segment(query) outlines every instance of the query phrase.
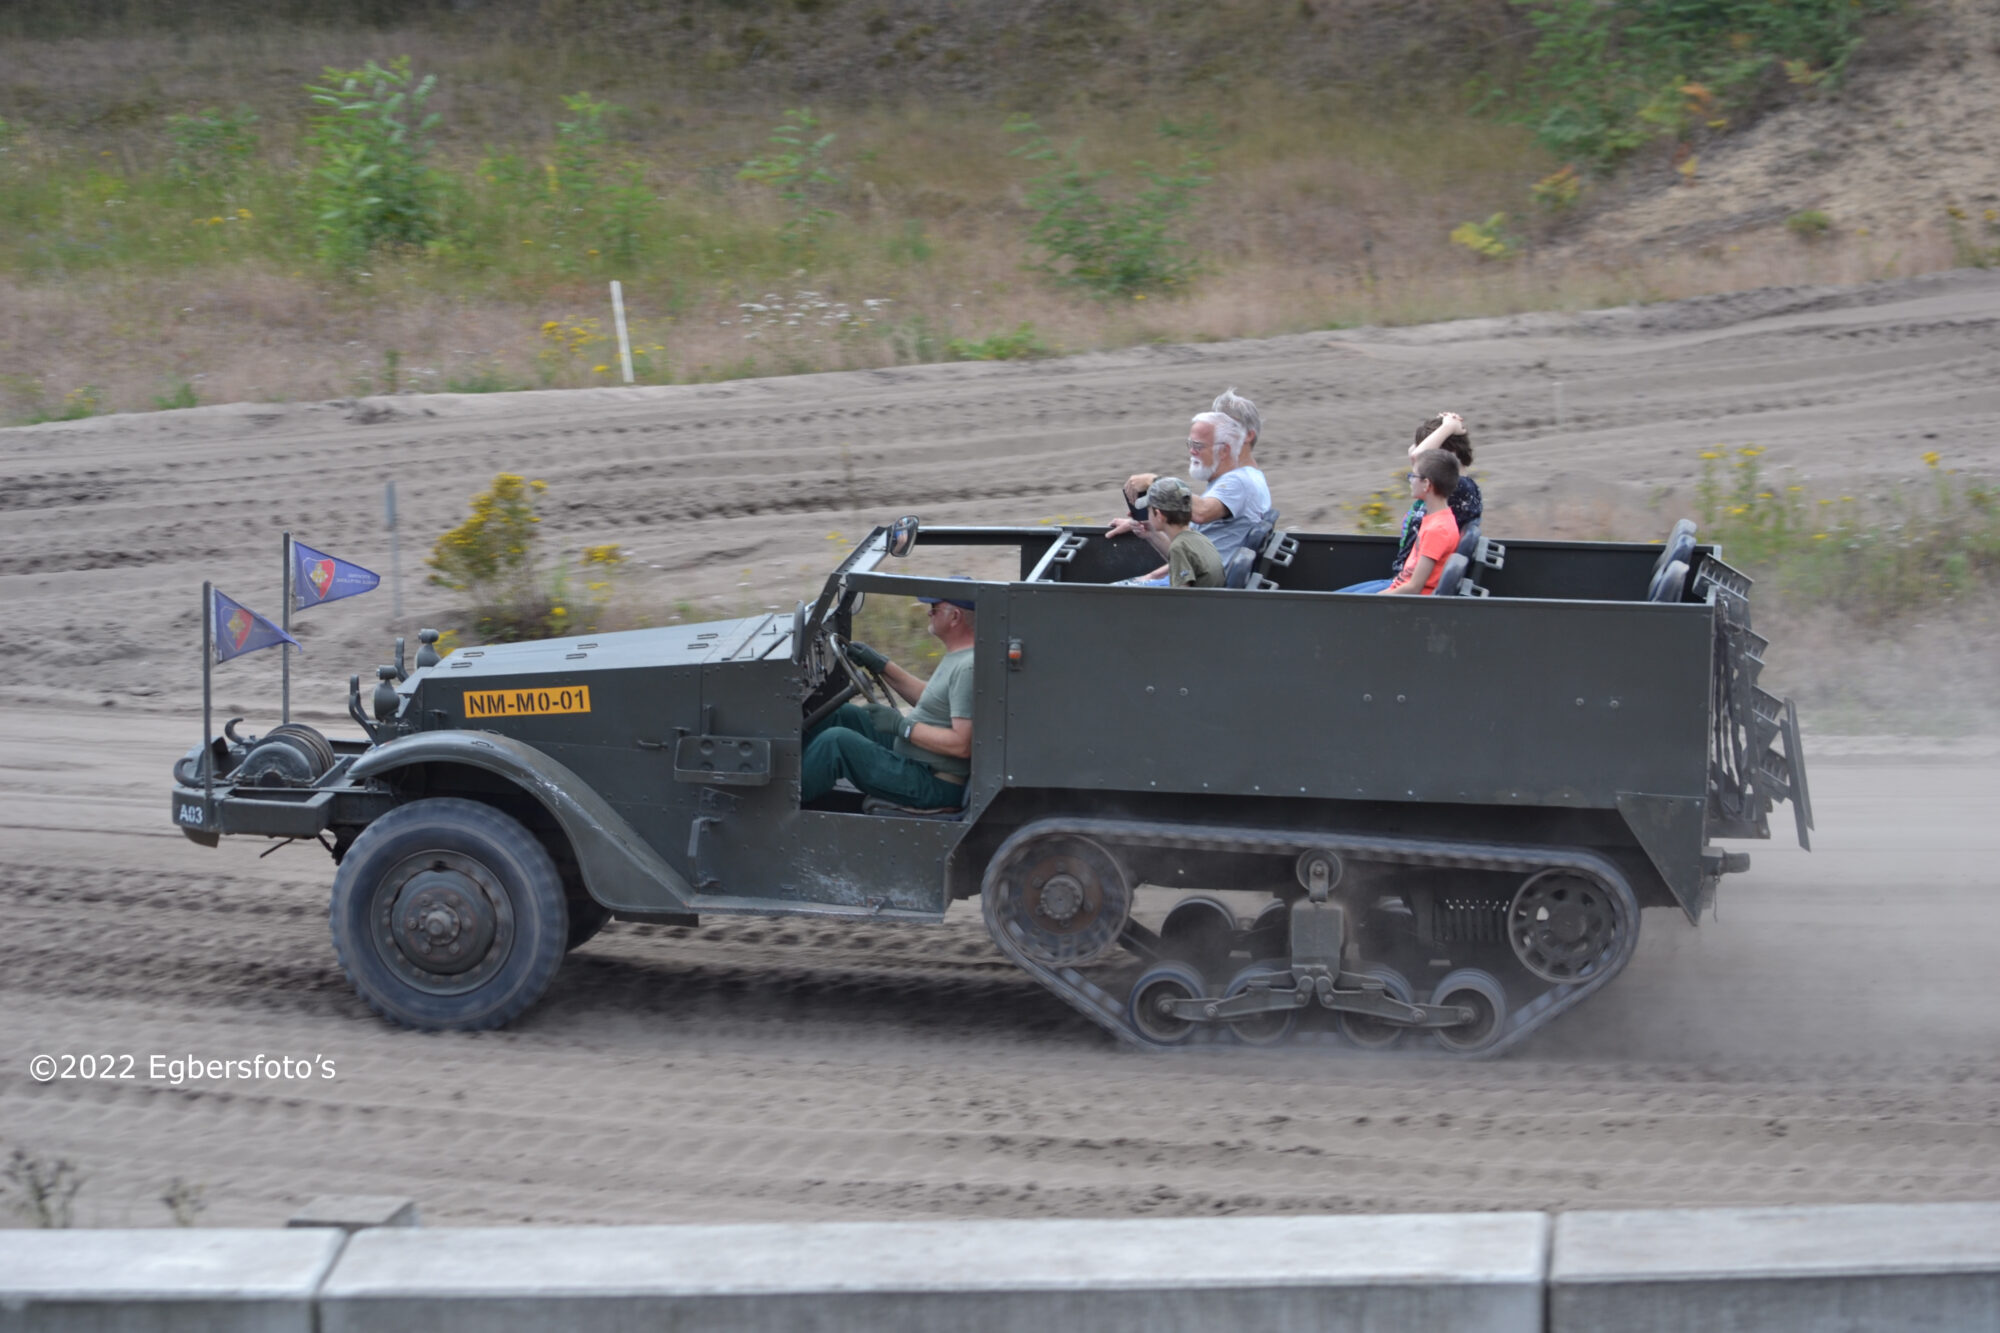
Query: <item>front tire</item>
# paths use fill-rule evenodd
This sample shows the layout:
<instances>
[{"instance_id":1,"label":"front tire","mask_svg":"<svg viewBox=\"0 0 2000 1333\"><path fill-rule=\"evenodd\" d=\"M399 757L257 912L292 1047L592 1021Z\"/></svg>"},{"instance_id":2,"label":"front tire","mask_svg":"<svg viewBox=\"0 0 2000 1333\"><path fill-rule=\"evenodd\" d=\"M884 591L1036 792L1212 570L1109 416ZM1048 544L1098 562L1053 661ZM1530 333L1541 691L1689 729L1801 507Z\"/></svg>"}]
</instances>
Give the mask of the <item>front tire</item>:
<instances>
[{"instance_id":1,"label":"front tire","mask_svg":"<svg viewBox=\"0 0 2000 1333\"><path fill-rule=\"evenodd\" d=\"M330 921L335 949L347 978L372 1009L395 1023L426 1030L497 1028L515 1019L543 995L560 967L570 930L562 879L546 849L521 823L495 808L460 798L430 798L399 807L366 827L343 859L332 890Z\"/></svg>"}]
</instances>

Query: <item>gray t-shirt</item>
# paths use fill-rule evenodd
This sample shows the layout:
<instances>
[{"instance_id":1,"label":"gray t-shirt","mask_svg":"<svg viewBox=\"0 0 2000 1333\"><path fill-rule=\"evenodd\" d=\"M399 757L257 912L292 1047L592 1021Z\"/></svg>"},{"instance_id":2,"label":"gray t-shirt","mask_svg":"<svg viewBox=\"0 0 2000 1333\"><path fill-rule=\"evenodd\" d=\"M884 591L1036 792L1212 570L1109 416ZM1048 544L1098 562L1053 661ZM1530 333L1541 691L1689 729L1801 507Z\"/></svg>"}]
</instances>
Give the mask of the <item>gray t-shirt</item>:
<instances>
[{"instance_id":1,"label":"gray t-shirt","mask_svg":"<svg viewBox=\"0 0 2000 1333\"><path fill-rule=\"evenodd\" d=\"M1193 528L1212 542L1220 558L1225 564L1233 553L1241 548L1248 533L1271 509L1272 501L1267 481L1261 470L1253 466L1243 466L1230 471L1209 485L1205 493L1206 497L1222 503L1229 511L1230 516L1207 523L1196 523Z\"/></svg>"},{"instance_id":2,"label":"gray t-shirt","mask_svg":"<svg viewBox=\"0 0 2000 1333\"><path fill-rule=\"evenodd\" d=\"M972 649L968 647L945 655L930 678L910 716L916 724L949 728L954 718L973 716L974 695ZM894 748L896 754L925 764L938 772L969 775L969 759L939 754L898 736Z\"/></svg>"},{"instance_id":3,"label":"gray t-shirt","mask_svg":"<svg viewBox=\"0 0 2000 1333\"><path fill-rule=\"evenodd\" d=\"M1168 553L1168 584L1173 587L1219 588L1225 586L1225 567L1212 542L1202 534L1190 528L1173 537Z\"/></svg>"}]
</instances>

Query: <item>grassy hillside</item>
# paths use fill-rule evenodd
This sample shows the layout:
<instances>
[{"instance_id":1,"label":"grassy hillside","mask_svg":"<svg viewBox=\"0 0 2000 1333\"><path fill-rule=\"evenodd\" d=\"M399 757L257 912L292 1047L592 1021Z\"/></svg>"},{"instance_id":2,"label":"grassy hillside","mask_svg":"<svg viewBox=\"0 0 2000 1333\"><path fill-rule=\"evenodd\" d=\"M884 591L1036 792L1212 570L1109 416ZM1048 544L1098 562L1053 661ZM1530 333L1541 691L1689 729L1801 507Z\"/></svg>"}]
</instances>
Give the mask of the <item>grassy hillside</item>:
<instances>
[{"instance_id":1,"label":"grassy hillside","mask_svg":"<svg viewBox=\"0 0 2000 1333\"><path fill-rule=\"evenodd\" d=\"M1593 7L1455 0L1373 7L1349 0L1073 1L994 6L927 0L279 0L272 4L17 0L0 18L0 264L0 421L243 399L613 383L608 280L624 282L642 382L663 382L962 357L996 357L1674 296L1763 282L1884 276L1936 265L1927 250L1865 256L1800 230L1743 250L1622 254L1614 264L1553 250L1621 159L1683 153L1784 92L1777 51L1807 48L1795 33L1722 42L1761 61L1738 89L1690 93L1653 67L1547 54L1550 14L1592 22ZM1551 132L1547 108L1579 99L1551 74L1602 67L1588 143ZM1673 0L1619 0L1627 9L1732 9Z\"/></svg>"}]
</instances>

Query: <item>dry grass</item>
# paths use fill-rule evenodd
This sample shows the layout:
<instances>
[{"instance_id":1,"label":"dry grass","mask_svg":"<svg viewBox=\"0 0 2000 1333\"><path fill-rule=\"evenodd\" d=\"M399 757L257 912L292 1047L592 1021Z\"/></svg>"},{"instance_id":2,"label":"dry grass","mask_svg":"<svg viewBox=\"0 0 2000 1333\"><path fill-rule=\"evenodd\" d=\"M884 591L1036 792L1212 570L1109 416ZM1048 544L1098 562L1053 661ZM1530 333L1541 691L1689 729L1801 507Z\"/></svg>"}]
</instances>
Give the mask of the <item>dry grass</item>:
<instances>
[{"instance_id":1,"label":"dry grass","mask_svg":"<svg viewBox=\"0 0 2000 1333\"><path fill-rule=\"evenodd\" d=\"M1438 106L1393 109L1352 81L1309 88L1300 78L1201 75L1179 88L1173 74L1222 62L1254 22L1268 36L1305 19L1265 0L1235 0L1151 26L1144 8L1111 3L1079 11L1071 36L1129 56L1042 103L1015 101L1075 54L1050 53L1047 23L1009 55L968 71L946 59L956 17L885 67L875 63L914 29L918 8L885 3L881 33L839 25L824 54L805 49L796 15L773 28L785 71L723 59L748 20L732 6L697 7L689 30L613 7L630 31L600 25L575 6L538 42L508 9L491 28L443 23L385 31L259 24L168 39L149 32L71 41L0 40L11 74L0 107L27 130L0 166L43 197L0 233L0 422L52 411L86 388L104 410L146 410L188 384L201 402L320 398L401 390L613 383L606 278L620 277L655 383L944 359L954 339L977 340L1030 324L1042 343L1062 352L1645 301L1774 284L1861 281L1950 267L1953 247L1942 226L1899 236L1805 242L1776 226L1723 246L1592 258L1531 243L1521 259L1494 264L1448 243L1455 223L1501 210L1526 215L1526 185L1555 166L1519 130ZM442 78L443 163L469 183L487 152L516 152L536 166L548 151L559 91L584 87L627 105L616 152L640 165L661 204L643 253L626 271L562 272L524 209L490 220L474 248L448 258L377 256L363 278L335 279L311 262L289 185L303 104L299 86L322 68L406 54ZM1176 298L1104 302L1061 291L1029 269L1023 164L1000 124L1009 107L1027 106L1088 165L1119 169L1178 151L1156 133L1163 116L1199 128L1217 149L1214 176L1187 219L1186 236L1204 271ZM834 98L900 71L908 84L1006 85L1003 94L820 103L840 181L825 203L835 218L804 263L778 243L783 214L769 191L735 180L737 167L763 149L785 87L832 79ZM248 220L203 229L163 183L165 115L239 101L259 109L263 154ZM1352 35L1340 54L1287 51L1277 64L1294 74L1448 28L1419 12L1372 18L1356 6L1325 5L1314 32ZM856 318L837 334L815 318L744 325L742 304L775 296L795 313L803 299L845 304ZM549 320L587 329L599 328L556 351L541 330ZM1477 6L1479 41L1504 46L1506 26ZM118 243L96 243L116 216Z\"/></svg>"}]
</instances>

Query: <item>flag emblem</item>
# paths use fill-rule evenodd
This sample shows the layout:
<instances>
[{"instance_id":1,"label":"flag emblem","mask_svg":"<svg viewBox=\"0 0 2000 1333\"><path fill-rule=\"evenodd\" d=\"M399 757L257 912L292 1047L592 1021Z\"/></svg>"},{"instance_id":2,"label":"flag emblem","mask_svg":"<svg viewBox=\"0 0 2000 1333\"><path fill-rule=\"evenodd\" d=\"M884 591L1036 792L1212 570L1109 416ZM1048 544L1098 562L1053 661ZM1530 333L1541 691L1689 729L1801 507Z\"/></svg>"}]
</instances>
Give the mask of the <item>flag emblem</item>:
<instances>
[{"instance_id":1,"label":"flag emblem","mask_svg":"<svg viewBox=\"0 0 2000 1333\"><path fill-rule=\"evenodd\" d=\"M297 611L373 590L379 583L379 576L365 568L294 541L292 545L292 579L293 609Z\"/></svg>"},{"instance_id":2,"label":"flag emblem","mask_svg":"<svg viewBox=\"0 0 2000 1333\"><path fill-rule=\"evenodd\" d=\"M285 643L298 647L297 642L281 628L253 610L233 600L219 590L213 590L213 650L216 661L226 661L236 656Z\"/></svg>"}]
</instances>

